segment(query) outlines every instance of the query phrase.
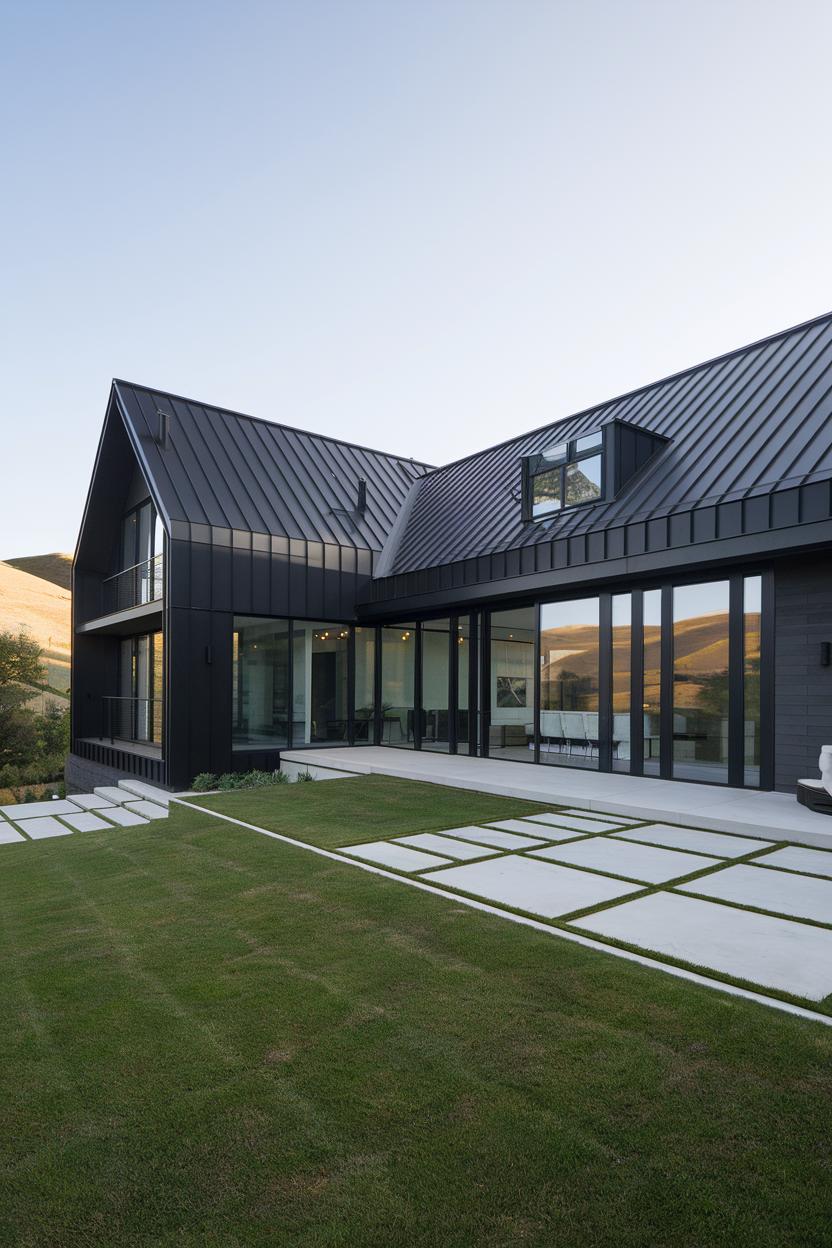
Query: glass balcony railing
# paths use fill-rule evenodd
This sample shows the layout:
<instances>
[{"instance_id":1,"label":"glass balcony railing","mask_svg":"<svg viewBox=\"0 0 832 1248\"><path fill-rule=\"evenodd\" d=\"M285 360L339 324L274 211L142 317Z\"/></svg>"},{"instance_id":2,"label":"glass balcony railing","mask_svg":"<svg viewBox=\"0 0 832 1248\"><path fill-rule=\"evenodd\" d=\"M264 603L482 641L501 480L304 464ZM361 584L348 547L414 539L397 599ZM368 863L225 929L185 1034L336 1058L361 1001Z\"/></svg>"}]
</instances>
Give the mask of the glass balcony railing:
<instances>
[{"instance_id":1,"label":"glass balcony railing","mask_svg":"<svg viewBox=\"0 0 832 1248\"><path fill-rule=\"evenodd\" d=\"M102 584L103 598L103 613L108 614L160 600L163 596L163 554L158 554L150 559L137 564L106 579Z\"/></svg>"}]
</instances>

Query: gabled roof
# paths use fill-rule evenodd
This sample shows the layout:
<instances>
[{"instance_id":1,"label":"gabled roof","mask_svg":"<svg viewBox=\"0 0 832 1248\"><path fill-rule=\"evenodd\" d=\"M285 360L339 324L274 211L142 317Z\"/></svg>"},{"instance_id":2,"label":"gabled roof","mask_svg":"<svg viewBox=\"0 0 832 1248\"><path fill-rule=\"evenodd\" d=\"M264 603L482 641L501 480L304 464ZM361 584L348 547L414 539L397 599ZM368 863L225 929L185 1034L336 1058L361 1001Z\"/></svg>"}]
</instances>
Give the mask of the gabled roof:
<instances>
[{"instance_id":1,"label":"gabled roof","mask_svg":"<svg viewBox=\"0 0 832 1248\"><path fill-rule=\"evenodd\" d=\"M430 472L414 484L408 503L376 566L376 577L391 576L483 555L541 544L561 538L761 495L832 477L832 314L828 314ZM561 513L549 520L524 523L520 499L522 457L538 453L550 443L577 437L617 420L669 438L668 444L615 498Z\"/></svg>"},{"instance_id":2,"label":"gabled roof","mask_svg":"<svg viewBox=\"0 0 832 1248\"><path fill-rule=\"evenodd\" d=\"M117 379L113 383L113 394L159 510L170 531L177 523L267 534L379 550L415 481L429 468L426 464L257 418ZM168 445L161 447L158 440L160 412L170 415ZM366 480L366 508L362 513L355 510L360 478Z\"/></svg>"}]
</instances>

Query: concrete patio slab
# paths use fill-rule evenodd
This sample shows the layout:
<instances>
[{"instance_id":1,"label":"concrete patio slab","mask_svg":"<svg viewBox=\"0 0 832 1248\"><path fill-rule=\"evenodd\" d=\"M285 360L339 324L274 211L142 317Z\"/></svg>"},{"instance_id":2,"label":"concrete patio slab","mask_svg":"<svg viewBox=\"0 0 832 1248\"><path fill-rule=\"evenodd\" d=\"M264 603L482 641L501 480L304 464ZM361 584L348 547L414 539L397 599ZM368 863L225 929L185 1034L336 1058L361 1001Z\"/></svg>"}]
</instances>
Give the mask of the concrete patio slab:
<instances>
[{"instance_id":1,"label":"concrete patio slab","mask_svg":"<svg viewBox=\"0 0 832 1248\"><path fill-rule=\"evenodd\" d=\"M688 853L602 837L595 837L564 845L548 847L532 851L532 856L565 863L577 867L586 867L637 881L656 884L679 878L711 866L724 865L723 860Z\"/></svg>"},{"instance_id":2,"label":"concrete patio slab","mask_svg":"<svg viewBox=\"0 0 832 1248\"><path fill-rule=\"evenodd\" d=\"M832 993L832 931L672 893L656 893L575 921L574 927L719 972L818 1002Z\"/></svg>"},{"instance_id":3,"label":"concrete patio slab","mask_svg":"<svg viewBox=\"0 0 832 1248\"><path fill-rule=\"evenodd\" d=\"M760 866L739 864L697 881L678 886L680 890L766 910L781 914L832 924L832 881L786 873Z\"/></svg>"},{"instance_id":4,"label":"concrete patio slab","mask_svg":"<svg viewBox=\"0 0 832 1248\"><path fill-rule=\"evenodd\" d=\"M32 839L43 839L56 836L72 835L71 829L65 826L56 819L50 816L43 816L32 819L20 820L17 826L28 837Z\"/></svg>"},{"instance_id":5,"label":"concrete patio slab","mask_svg":"<svg viewBox=\"0 0 832 1248\"><path fill-rule=\"evenodd\" d=\"M147 820L135 812L122 807L117 806L107 810L106 817L109 821L122 827L136 826L146 824Z\"/></svg>"},{"instance_id":6,"label":"concrete patio slab","mask_svg":"<svg viewBox=\"0 0 832 1248\"><path fill-rule=\"evenodd\" d=\"M112 824L107 822L95 813L87 811L83 811L75 814L62 816L62 821L69 825L73 830L81 832L107 830L112 830Z\"/></svg>"},{"instance_id":7,"label":"concrete patio slab","mask_svg":"<svg viewBox=\"0 0 832 1248\"><path fill-rule=\"evenodd\" d=\"M136 801L128 801L124 808L140 815L149 820L162 819L167 818L169 813L167 806L162 806L149 800L140 800Z\"/></svg>"},{"instance_id":8,"label":"concrete patio slab","mask_svg":"<svg viewBox=\"0 0 832 1248\"><path fill-rule=\"evenodd\" d=\"M444 830L444 834L451 837L480 844L508 850L517 849L530 849L545 844L545 840L539 837L530 837L491 827L467 826Z\"/></svg>"},{"instance_id":9,"label":"concrete patio slab","mask_svg":"<svg viewBox=\"0 0 832 1248\"><path fill-rule=\"evenodd\" d=\"M681 828L665 824L655 823L639 828L612 834L616 837L719 857L730 858L741 857L756 850L762 850L770 847L770 842L690 828Z\"/></svg>"},{"instance_id":10,"label":"concrete patio slab","mask_svg":"<svg viewBox=\"0 0 832 1248\"><path fill-rule=\"evenodd\" d=\"M509 819L488 823L487 827L509 832L514 832L529 837L539 837L548 841L554 841L569 840L586 834L577 829L558 828L550 825L535 824L523 819Z\"/></svg>"},{"instance_id":11,"label":"concrete patio slab","mask_svg":"<svg viewBox=\"0 0 832 1248\"><path fill-rule=\"evenodd\" d=\"M568 814L564 812L535 814L526 817L529 821L550 827L566 828L589 833L607 832L622 828L627 821L620 819L613 821L598 819L584 815Z\"/></svg>"},{"instance_id":12,"label":"concrete patio slab","mask_svg":"<svg viewBox=\"0 0 832 1248\"><path fill-rule=\"evenodd\" d=\"M24 836L17 831L9 824L0 820L0 844L10 843L24 841Z\"/></svg>"},{"instance_id":13,"label":"concrete patio slab","mask_svg":"<svg viewBox=\"0 0 832 1248\"><path fill-rule=\"evenodd\" d=\"M817 850L794 846L788 846L765 856L764 861L766 865L820 876L832 877L832 852Z\"/></svg>"},{"instance_id":14,"label":"concrete patio slab","mask_svg":"<svg viewBox=\"0 0 832 1248\"><path fill-rule=\"evenodd\" d=\"M791 794L765 792L585 770L567 767L536 767L527 763L370 746L291 750L281 757L305 765L323 765L357 774L383 774L524 799L618 816L658 821L664 820L716 830L763 837L773 841L787 840L812 847L832 849L832 819L800 806Z\"/></svg>"},{"instance_id":15,"label":"concrete patio slab","mask_svg":"<svg viewBox=\"0 0 832 1248\"><path fill-rule=\"evenodd\" d=\"M448 865L449 859L423 852L394 843L379 841L351 846L341 847L338 852L407 872L422 871L432 867Z\"/></svg>"},{"instance_id":16,"label":"concrete patio slab","mask_svg":"<svg viewBox=\"0 0 832 1248\"><path fill-rule=\"evenodd\" d=\"M455 839L443 835L426 833L410 835L398 838L393 843L437 853L447 858L465 861L490 856L498 851L494 849Z\"/></svg>"},{"instance_id":17,"label":"concrete patio slab","mask_svg":"<svg viewBox=\"0 0 832 1248\"><path fill-rule=\"evenodd\" d=\"M106 799L101 797L94 793L88 794L70 794L67 800L82 810L97 810L109 808L114 804Z\"/></svg>"},{"instance_id":18,"label":"concrete patio slab","mask_svg":"<svg viewBox=\"0 0 832 1248\"><path fill-rule=\"evenodd\" d=\"M18 822L22 819L32 819L42 817L53 817L68 813L76 813L78 808L69 801L61 799L0 806L0 813L13 821Z\"/></svg>"},{"instance_id":19,"label":"concrete patio slab","mask_svg":"<svg viewBox=\"0 0 832 1248\"><path fill-rule=\"evenodd\" d=\"M554 918L589 906L596 905L638 890L638 886L528 858L512 855L477 863L430 872L425 878L434 883L451 887L547 918Z\"/></svg>"}]
</instances>

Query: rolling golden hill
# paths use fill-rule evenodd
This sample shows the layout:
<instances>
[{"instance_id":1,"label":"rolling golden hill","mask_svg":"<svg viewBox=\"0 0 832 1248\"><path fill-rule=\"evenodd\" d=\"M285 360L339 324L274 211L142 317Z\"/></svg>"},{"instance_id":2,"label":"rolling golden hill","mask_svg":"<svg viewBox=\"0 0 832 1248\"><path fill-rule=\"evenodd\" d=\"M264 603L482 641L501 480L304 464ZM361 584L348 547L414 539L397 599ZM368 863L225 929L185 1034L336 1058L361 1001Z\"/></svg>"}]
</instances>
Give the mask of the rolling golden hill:
<instances>
[{"instance_id":1,"label":"rolling golden hill","mask_svg":"<svg viewBox=\"0 0 832 1248\"><path fill-rule=\"evenodd\" d=\"M71 597L69 590L4 562L0 562L0 631L25 632L43 648L43 661L47 672L46 683L55 690L68 691L70 680Z\"/></svg>"},{"instance_id":2,"label":"rolling golden hill","mask_svg":"<svg viewBox=\"0 0 832 1248\"><path fill-rule=\"evenodd\" d=\"M71 589L71 577L72 555L61 552L54 552L48 554L13 558L2 561L10 566L58 586L68 591Z\"/></svg>"}]
</instances>

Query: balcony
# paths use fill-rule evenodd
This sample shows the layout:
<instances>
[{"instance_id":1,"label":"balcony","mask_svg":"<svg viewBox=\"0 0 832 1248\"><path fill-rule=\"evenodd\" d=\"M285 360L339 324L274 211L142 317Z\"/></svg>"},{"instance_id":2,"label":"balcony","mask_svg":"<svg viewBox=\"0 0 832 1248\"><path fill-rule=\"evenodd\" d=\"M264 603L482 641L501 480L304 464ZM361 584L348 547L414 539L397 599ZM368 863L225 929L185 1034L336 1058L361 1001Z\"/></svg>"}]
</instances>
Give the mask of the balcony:
<instances>
[{"instance_id":1,"label":"balcony","mask_svg":"<svg viewBox=\"0 0 832 1248\"><path fill-rule=\"evenodd\" d=\"M162 753L163 721L163 700L159 699L113 696L105 696L102 700L102 724L100 737L87 740L110 745L134 753L160 758Z\"/></svg>"},{"instance_id":2,"label":"balcony","mask_svg":"<svg viewBox=\"0 0 832 1248\"><path fill-rule=\"evenodd\" d=\"M99 582L88 590L85 596L79 595L79 622L76 627L77 632L113 633L127 635L136 631L141 621L149 631L161 628L164 591L164 563L162 553L127 568Z\"/></svg>"},{"instance_id":3,"label":"balcony","mask_svg":"<svg viewBox=\"0 0 832 1248\"><path fill-rule=\"evenodd\" d=\"M163 596L163 556L159 554L124 570L102 581L102 605L104 614L111 614L160 601Z\"/></svg>"}]
</instances>

